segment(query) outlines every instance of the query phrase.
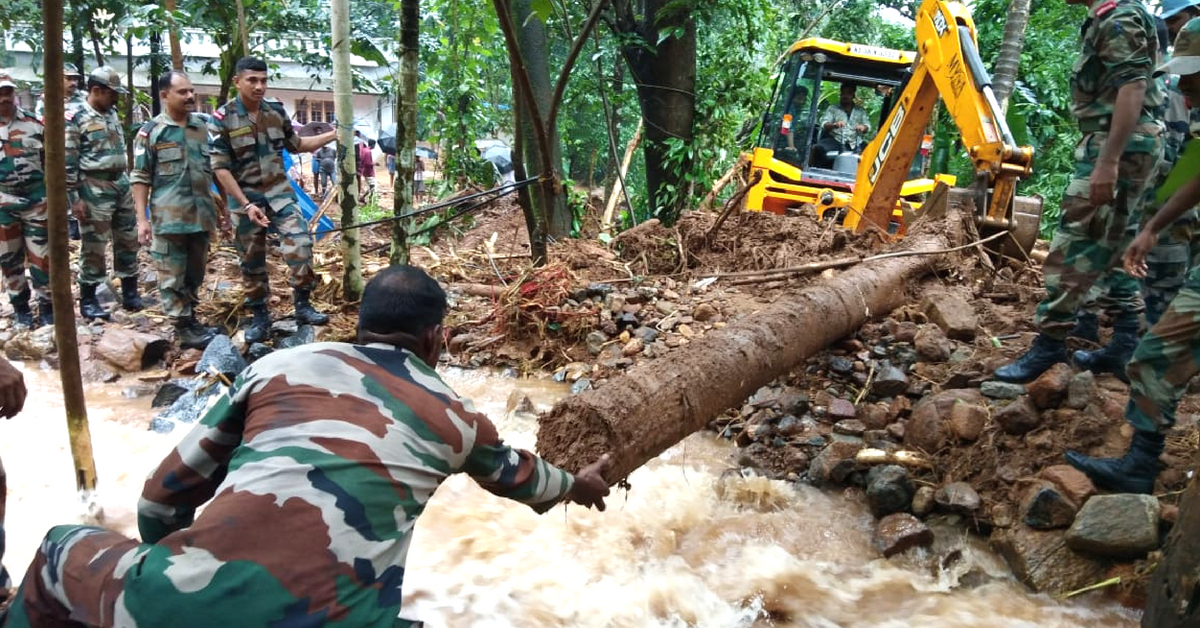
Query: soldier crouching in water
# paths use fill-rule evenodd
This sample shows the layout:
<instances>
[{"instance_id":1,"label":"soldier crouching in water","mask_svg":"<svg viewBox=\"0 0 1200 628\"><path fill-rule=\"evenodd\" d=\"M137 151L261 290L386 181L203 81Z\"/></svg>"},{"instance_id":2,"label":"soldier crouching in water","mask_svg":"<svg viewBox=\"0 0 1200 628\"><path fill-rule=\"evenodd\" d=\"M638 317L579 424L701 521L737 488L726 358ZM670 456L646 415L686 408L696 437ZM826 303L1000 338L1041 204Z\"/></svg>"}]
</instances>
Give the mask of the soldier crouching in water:
<instances>
[{"instance_id":1,"label":"soldier crouching in water","mask_svg":"<svg viewBox=\"0 0 1200 628\"><path fill-rule=\"evenodd\" d=\"M202 287L208 255L210 233L219 225L224 233L230 230L228 215L218 210L211 192L212 180L207 130L204 120L194 113L195 93L191 81L183 72L169 71L156 81L164 111L143 126L134 140L134 168L131 175L140 243L148 246L159 275L158 286L164 313L172 318L180 346L187 348L204 348L215 336L216 330L201 326L195 317L194 308L199 301L198 290Z\"/></svg>"},{"instance_id":2,"label":"soldier crouching in water","mask_svg":"<svg viewBox=\"0 0 1200 628\"><path fill-rule=\"evenodd\" d=\"M212 168L221 187L236 203L231 205L235 241L240 255L245 291L245 304L252 311L253 319L244 336L247 342L261 342L267 338L271 324L268 308L269 281L266 263L266 234L269 227L279 232L281 252L289 269L294 298L295 316L298 323L322 325L328 322L328 316L314 309L309 299L317 280L312 267L312 240L283 166L282 151L311 152L336 138L336 129L316 136L301 138L293 130L290 118L279 100L265 97L268 80L266 63L259 59L247 57L236 62L234 83L239 95L218 109L209 122Z\"/></svg>"},{"instance_id":3,"label":"soldier crouching in water","mask_svg":"<svg viewBox=\"0 0 1200 628\"><path fill-rule=\"evenodd\" d=\"M359 311L358 343L316 343L275 352L250 365L147 480L137 510L142 543L105 529L76 525L54 527L46 536L9 611L6 626L172 627L273 626L392 628L397 625L407 555L416 521L438 486L451 474L465 472L490 493L524 503L542 514L564 500L605 509L607 455L573 476L531 453L504 445L494 425L442 381L434 368L441 350L446 297L436 280L412 266L392 266L378 273L366 286Z\"/></svg>"},{"instance_id":4,"label":"soldier crouching in water","mask_svg":"<svg viewBox=\"0 0 1200 628\"><path fill-rule=\"evenodd\" d=\"M39 324L53 325L53 311L49 291L49 272L46 191L44 176L43 125L36 117L16 105L16 85L10 76L0 73L0 265L17 327L31 328L35 325L30 305L31 294L26 275L27 262L39 310Z\"/></svg>"}]
</instances>

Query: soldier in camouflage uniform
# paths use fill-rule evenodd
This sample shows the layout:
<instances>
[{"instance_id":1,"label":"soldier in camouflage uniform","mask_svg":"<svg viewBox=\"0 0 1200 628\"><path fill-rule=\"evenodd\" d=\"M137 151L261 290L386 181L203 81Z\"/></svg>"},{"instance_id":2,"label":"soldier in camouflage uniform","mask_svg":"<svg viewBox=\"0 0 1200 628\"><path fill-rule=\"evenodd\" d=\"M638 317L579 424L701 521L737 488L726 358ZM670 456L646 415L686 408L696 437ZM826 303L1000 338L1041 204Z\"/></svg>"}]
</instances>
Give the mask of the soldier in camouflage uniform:
<instances>
[{"instance_id":1,"label":"soldier in camouflage uniform","mask_svg":"<svg viewBox=\"0 0 1200 628\"><path fill-rule=\"evenodd\" d=\"M209 237L220 219L223 229L228 228L228 218L223 211L219 214L211 191L212 179L206 122L195 113L195 92L187 74L171 70L158 79L158 86L164 111L142 127L134 140L134 167L130 175L141 244L148 245L159 276L158 285L163 312L173 320L181 347L204 348L215 335L215 331L201 326L194 316L194 305L199 302L198 290L202 286L208 257Z\"/></svg>"},{"instance_id":2,"label":"soldier in camouflage uniform","mask_svg":"<svg viewBox=\"0 0 1200 628\"><path fill-rule=\"evenodd\" d=\"M67 63L63 67L65 105L64 112L79 106L86 100L87 93L80 88L79 84L83 77L79 70L73 64ZM73 240L80 240L80 235L78 222L68 206L67 210L69 237ZM35 109L35 114L37 118L44 121L45 117L45 102L44 94L38 99Z\"/></svg>"},{"instance_id":3,"label":"soldier in camouflage uniform","mask_svg":"<svg viewBox=\"0 0 1200 628\"><path fill-rule=\"evenodd\" d=\"M27 263L39 307L39 319L42 324L53 324L53 311L48 287L49 273L46 191L44 177L43 125L36 117L16 105L16 85L9 75L0 75L0 265L16 324L26 328L33 327L34 321L30 306L30 288L26 278Z\"/></svg>"},{"instance_id":4,"label":"soldier in camouflage uniform","mask_svg":"<svg viewBox=\"0 0 1200 628\"><path fill-rule=\"evenodd\" d=\"M1159 61L1154 19L1138 0L1074 0L1091 6L1082 31L1082 49L1071 76L1073 111L1083 135L1075 150L1075 172L1065 191L1062 203L1062 217L1043 268L1047 295L1038 305L1035 320L1040 332L1030 349L1015 362L995 370L996 379L1015 382L1030 382L1055 363L1067 361L1065 339L1075 324L1075 316L1096 281L1116 265L1129 239L1128 229L1139 220L1145 189L1163 155L1163 128L1153 112L1165 102L1165 95L1151 76ZM1137 281L1122 271L1112 278L1108 294L1121 310L1113 332L1137 334L1137 323L1142 307Z\"/></svg>"},{"instance_id":5,"label":"soldier in camouflage uniform","mask_svg":"<svg viewBox=\"0 0 1200 628\"><path fill-rule=\"evenodd\" d=\"M1127 369L1131 385L1125 416L1135 429L1129 449L1123 457L1106 459L1091 458L1076 452L1067 452L1067 461L1087 474L1098 487L1121 492L1152 493L1159 468L1158 458L1164 449L1165 433L1174 425L1176 408L1186 391L1189 381L1200 372L1200 265L1193 264L1187 274L1183 285L1159 320L1138 343ZM1157 244L1160 234L1200 201L1200 174L1177 190L1130 244L1125 255L1125 266L1134 275L1143 275L1146 271L1146 256ZM1174 58L1160 70L1180 75L1180 88L1192 103L1200 103L1200 17L1187 23L1176 40ZM1192 137L1200 135L1200 128L1193 126Z\"/></svg>"},{"instance_id":6,"label":"soldier in camouflage uniform","mask_svg":"<svg viewBox=\"0 0 1200 628\"><path fill-rule=\"evenodd\" d=\"M445 385L436 372L446 300L437 282L415 267L399 266L382 270L366 287L359 316L359 344L317 343L276 352L252 364L147 480L137 511L142 543L103 529L78 525L54 527L46 536L11 607L8 627L75 625L141 627L275 626L389 628L398 624L406 559L415 522L439 485L452 473L467 473L489 492L527 504L541 514L565 499L604 510L606 457L573 476L532 454L503 444L493 424Z\"/></svg>"},{"instance_id":7,"label":"soldier in camouflage uniform","mask_svg":"<svg viewBox=\"0 0 1200 628\"><path fill-rule=\"evenodd\" d=\"M137 224L128 176L125 137L115 108L120 94L128 93L121 83L121 76L109 66L96 68L89 76L87 85L88 95L86 102L66 113L66 178L70 203L81 226L82 243L79 266L80 314L85 319L107 319L110 315L100 304L96 296L97 286L106 279L105 251L110 238L113 244L113 267L122 285L122 307L129 311L139 311L143 306L138 290Z\"/></svg>"},{"instance_id":8,"label":"soldier in camouflage uniform","mask_svg":"<svg viewBox=\"0 0 1200 628\"><path fill-rule=\"evenodd\" d=\"M245 289L245 303L253 313L253 320L245 335L247 342L261 342L267 338L271 323L268 308L269 285L266 264L266 232L269 227L279 232L282 254L289 268L297 323L325 325L329 318L312 307L309 297L317 282L312 266L312 240L283 166L282 151L310 152L335 139L336 130L303 139L294 133L289 116L279 100L265 97L267 82L267 65L259 59L247 57L237 61L235 82L239 95L214 112L209 125L213 170L222 188L235 201L230 203L235 240L240 256Z\"/></svg>"}]
</instances>

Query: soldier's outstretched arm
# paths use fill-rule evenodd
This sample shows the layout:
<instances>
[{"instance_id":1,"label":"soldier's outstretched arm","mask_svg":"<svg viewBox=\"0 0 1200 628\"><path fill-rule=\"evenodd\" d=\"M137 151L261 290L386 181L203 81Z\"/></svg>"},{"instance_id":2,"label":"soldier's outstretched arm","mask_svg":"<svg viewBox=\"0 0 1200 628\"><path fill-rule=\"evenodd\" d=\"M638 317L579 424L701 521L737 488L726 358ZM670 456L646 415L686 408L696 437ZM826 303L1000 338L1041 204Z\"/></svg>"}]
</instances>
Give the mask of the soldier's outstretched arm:
<instances>
[{"instance_id":1,"label":"soldier's outstretched arm","mask_svg":"<svg viewBox=\"0 0 1200 628\"><path fill-rule=\"evenodd\" d=\"M216 490L227 474L229 457L242 441L246 401L253 386L240 375L230 388L168 455L146 481L138 505L138 528L144 542L154 544L170 533L187 527L192 523L196 509L213 497Z\"/></svg>"},{"instance_id":2,"label":"soldier's outstretched arm","mask_svg":"<svg viewBox=\"0 0 1200 628\"><path fill-rule=\"evenodd\" d=\"M1124 256L1124 266L1131 275L1140 278L1145 276L1147 269L1145 261L1146 256L1157 244L1159 234L1181 216L1200 202L1200 174L1197 174L1180 186L1142 229L1127 249Z\"/></svg>"}]
</instances>

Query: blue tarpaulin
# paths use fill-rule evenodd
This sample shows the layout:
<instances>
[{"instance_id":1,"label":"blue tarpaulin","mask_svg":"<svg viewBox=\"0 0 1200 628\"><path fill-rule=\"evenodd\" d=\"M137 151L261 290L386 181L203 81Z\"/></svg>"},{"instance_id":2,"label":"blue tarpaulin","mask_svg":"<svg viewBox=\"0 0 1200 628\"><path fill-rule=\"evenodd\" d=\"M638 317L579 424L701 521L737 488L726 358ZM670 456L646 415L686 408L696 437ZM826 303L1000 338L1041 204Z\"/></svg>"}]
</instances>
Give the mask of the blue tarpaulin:
<instances>
[{"instance_id":1,"label":"blue tarpaulin","mask_svg":"<svg viewBox=\"0 0 1200 628\"><path fill-rule=\"evenodd\" d=\"M288 151L283 151L284 166L288 173L289 181L298 201L298 205L304 217L310 224L318 210L318 205L290 175L293 163L293 159ZM326 232L337 227L329 216L322 216L316 228L316 240L320 240L330 235Z\"/></svg>"}]
</instances>

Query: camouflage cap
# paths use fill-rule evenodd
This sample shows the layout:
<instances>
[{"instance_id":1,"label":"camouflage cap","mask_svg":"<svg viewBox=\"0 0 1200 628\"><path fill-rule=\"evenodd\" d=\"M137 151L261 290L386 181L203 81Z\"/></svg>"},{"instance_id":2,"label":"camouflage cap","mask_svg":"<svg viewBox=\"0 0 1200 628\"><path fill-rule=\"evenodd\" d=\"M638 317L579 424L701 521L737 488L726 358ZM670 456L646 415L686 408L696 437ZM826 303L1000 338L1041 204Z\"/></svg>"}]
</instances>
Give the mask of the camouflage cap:
<instances>
[{"instance_id":1,"label":"camouflage cap","mask_svg":"<svg viewBox=\"0 0 1200 628\"><path fill-rule=\"evenodd\" d=\"M75 65L70 63L64 63L63 69L63 73L65 77L82 77L81 73Z\"/></svg>"},{"instance_id":2,"label":"camouflage cap","mask_svg":"<svg viewBox=\"0 0 1200 628\"><path fill-rule=\"evenodd\" d=\"M1200 6L1200 0L1163 0L1160 7L1159 16L1164 19L1170 18L1187 8Z\"/></svg>"},{"instance_id":3,"label":"camouflage cap","mask_svg":"<svg viewBox=\"0 0 1200 628\"><path fill-rule=\"evenodd\" d=\"M120 94L127 94L128 90L123 87L121 75L114 69L108 66L101 66L92 71L88 77L89 84L98 84L109 88Z\"/></svg>"},{"instance_id":4,"label":"camouflage cap","mask_svg":"<svg viewBox=\"0 0 1200 628\"><path fill-rule=\"evenodd\" d=\"M0 89L9 88L17 89L17 85L14 80L12 76L6 72L0 72Z\"/></svg>"},{"instance_id":5,"label":"camouflage cap","mask_svg":"<svg viewBox=\"0 0 1200 628\"><path fill-rule=\"evenodd\" d=\"M1176 38L1172 57L1170 61L1160 66L1155 72L1155 76L1163 74L1192 75L1200 71L1200 18L1193 18L1187 22Z\"/></svg>"}]
</instances>

